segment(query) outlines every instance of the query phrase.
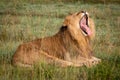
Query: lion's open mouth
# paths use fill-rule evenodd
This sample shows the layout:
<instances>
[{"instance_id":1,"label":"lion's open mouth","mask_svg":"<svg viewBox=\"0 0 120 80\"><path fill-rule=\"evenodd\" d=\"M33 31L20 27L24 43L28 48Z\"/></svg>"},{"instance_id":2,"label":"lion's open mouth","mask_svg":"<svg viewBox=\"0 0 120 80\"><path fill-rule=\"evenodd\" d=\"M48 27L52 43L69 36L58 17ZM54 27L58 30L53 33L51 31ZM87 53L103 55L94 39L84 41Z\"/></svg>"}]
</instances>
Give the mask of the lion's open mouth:
<instances>
[{"instance_id":1,"label":"lion's open mouth","mask_svg":"<svg viewBox=\"0 0 120 80\"><path fill-rule=\"evenodd\" d=\"M89 26L88 23L88 18L87 14L85 14L80 21L80 27L82 31L85 36L90 35L91 35L91 31Z\"/></svg>"}]
</instances>

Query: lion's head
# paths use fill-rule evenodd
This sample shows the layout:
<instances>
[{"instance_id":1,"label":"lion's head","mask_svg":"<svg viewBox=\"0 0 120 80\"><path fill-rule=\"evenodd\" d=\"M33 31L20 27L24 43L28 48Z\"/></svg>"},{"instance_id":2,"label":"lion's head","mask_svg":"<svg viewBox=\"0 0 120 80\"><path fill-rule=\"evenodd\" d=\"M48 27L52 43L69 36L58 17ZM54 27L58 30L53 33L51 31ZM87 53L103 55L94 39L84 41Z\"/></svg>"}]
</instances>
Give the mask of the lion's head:
<instances>
[{"instance_id":1,"label":"lion's head","mask_svg":"<svg viewBox=\"0 0 120 80\"><path fill-rule=\"evenodd\" d=\"M70 15L66 17L64 21L63 26L67 26L69 28L67 29L71 29L69 30L73 32L71 33L75 35L74 36L78 35L82 35L79 37L83 36L84 37L90 37L90 39L93 39L95 35L95 31L94 24L93 20L90 18L88 12L82 11L75 13Z\"/></svg>"},{"instance_id":2,"label":"lion's head","mask_svg":"<svg viewBox=\"0 0 120 80\"><path fill-rule=\"evenodd\" d=\"M67 29L70 33L73 39L77 42L77 46L80 51L81 49L81 53L79 54L81 54L85 57L90 57L92 53L91 40L93 40L95 35L95 31L94 24L93 20L90 18L88 12L82 11L75 13L67 16L64 21L63 23L63 27L67 27Z\"/></svg>"}]
</instances>

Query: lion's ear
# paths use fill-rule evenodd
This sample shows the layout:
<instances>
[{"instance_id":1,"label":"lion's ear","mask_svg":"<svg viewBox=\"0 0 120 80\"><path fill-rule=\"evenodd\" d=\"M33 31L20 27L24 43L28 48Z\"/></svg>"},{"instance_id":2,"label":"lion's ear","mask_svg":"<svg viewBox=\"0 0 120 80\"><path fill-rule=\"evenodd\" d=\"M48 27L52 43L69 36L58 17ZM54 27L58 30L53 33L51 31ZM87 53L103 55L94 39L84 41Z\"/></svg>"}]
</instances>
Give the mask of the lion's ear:
<instances>
[{"instance_id":1,"label":"lion's ear","mask_svg":"<svg viewBox=\"0 0 120 80\"><path fill-rule=\"evenodd\" d=\"M60 30L63 31L67 30L67 26L63 26L65 25L61 26Z\"/></svg>"}]
</instances>

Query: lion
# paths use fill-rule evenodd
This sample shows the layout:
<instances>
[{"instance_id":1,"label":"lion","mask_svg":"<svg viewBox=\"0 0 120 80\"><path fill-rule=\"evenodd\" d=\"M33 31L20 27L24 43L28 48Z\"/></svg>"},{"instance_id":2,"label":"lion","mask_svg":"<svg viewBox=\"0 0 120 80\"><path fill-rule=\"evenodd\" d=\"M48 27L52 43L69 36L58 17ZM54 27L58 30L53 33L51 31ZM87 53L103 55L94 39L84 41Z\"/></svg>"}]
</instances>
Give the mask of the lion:
<instances>
[{"instance_id":1,"label":"lion","mask_svg":"<svg viewBox=\"0 0 120 80\"><path fill-rule=\"evenodd\" d=\"M101 59L94 57L92 47L92 41L94 40L95 34L95 29L94 22L89 16L88 12L83 11L79 11L81 12L78 12L68 15L65 19L60 29L55 35L48 37L46 37L38 39L33 40L30 42L24 43L20 45L19 45L12 58L12 63L14 66L29 67L36 65L34 64L39 64L43 62L47 63L48 64L54 64L63 67L71 66L75 67L79 67L83 66L90 67L99 63L100 61L101 63Z\"/></svg>"}]
</instances>

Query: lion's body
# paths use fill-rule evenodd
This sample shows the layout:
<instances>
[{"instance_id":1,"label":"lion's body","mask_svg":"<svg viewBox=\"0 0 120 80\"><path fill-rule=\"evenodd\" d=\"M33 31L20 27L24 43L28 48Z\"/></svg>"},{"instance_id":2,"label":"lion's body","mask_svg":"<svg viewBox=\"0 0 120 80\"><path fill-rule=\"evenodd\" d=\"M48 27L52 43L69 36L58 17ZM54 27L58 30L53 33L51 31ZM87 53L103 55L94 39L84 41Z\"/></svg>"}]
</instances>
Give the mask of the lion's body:
<instances>
[{"instance_id":1,"label":"lion's body","mask_svg":"<svg viewBox=\"0 0 120 80\"><path fill-rule=\"evenodd\" d=\"M95 35L94 24L92 20L90 18L89 21L90 27L92 31L92 35L90 36L84 36L80 30L76 28L79 28L75 26L78 26L76 25L78 20L77 19L78 19L75 15L76 19L74 19L76 20L72 19L71 15L67 17L66 18L63 24L63 25L60 29L58 33L53 36L44 38L37 39L30 42L21 44L18 48L13 56L12 63L15 65L21 66L28 67L35 64L40 63L43 61L47 63L53 64L51 63L53 63L57 64L61 66L82 66L84 63L87 67L89 65L93 65L90 61L95 61L97 64L98 62L100 60L94 57L93 58L92 52L91 41L94 37Z\"/></svg>"}]
</instances>

